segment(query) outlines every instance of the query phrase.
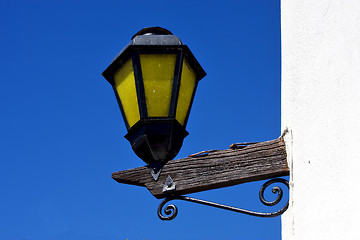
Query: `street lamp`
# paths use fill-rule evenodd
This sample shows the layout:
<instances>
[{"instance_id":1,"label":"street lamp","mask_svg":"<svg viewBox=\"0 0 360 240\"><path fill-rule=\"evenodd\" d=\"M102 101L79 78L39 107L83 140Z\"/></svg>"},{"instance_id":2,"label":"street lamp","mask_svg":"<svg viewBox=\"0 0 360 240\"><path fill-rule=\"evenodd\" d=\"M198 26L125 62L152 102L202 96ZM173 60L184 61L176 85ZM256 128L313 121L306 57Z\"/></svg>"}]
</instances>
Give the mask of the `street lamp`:
<instances>
[{"instance_id":1,"label":"street lamp","mask_svg":"<svg viewBox=\"0 0 360 240\"><path fill-rule=\"evenodd\" d=\"M272 201L265 200L264 195L265 189L272 184L279 183L289 187L287 180L276 177L289 176L286 148L283 136L275 140L257 143L242 143L232 144L228 150L217 150L203 151L185 158L169 162L178 154L184 139L188 134L186 127L187 121L198 83L206 74L188 47L169 31L159 27L150 27L141 30L133 36L130 42L118 55L102 74L113 88L128 132L125 137L130 143L135 152L148 166L125 170L113 173L112 178L121 183L146 187L155 198L165 198L158 208L158 217L163 220L170 220L176 217L177 209L175 205L169 205L164 208L165 204L172 200L182 200L255 216L264 217L274 217L283 213L288 208L288 201L280 210L265 213L242 209L184 196L186 194L226 187L248 182L274 178L264 183L259 192L260 201L267 206L276 206L282 198L283 192L280 187L273 187L272 192L278 196ZM147 174L150 168L151 177ZM163 207L166 216L162 214Z\"/></svg>"},{"instance_id":2,"label":"street lamp","mask_svg":"<svg viewBox=\"0 0 360 240\"><path fill-rule=\"evenodd\" d=\"M102 74L112 86L128 131L125 137L130 143L135 154L149 165L152 176L157 180L163 166L177 155L188 132L185 129L198 82L205 76L205 72L187 46L182 44L179 38L166 29L158 27L150 27L141 30L133 36L129 44L123 49Z\"/></svg>"}]
</instances>

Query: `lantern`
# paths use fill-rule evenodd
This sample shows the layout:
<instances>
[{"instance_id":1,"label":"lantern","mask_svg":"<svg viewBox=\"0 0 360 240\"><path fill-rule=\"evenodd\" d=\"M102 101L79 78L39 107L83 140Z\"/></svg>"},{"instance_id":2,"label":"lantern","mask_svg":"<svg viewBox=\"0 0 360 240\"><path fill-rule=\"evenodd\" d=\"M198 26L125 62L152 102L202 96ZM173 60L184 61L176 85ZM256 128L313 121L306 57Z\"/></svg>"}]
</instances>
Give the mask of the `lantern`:
<instances>
[{"instance_id":1,"label":"lantern","mask_svg":"<svg viewBox=\"0 0 360 240\"><path fill-rule=\"evenodd\" d=\"M134 152L148 165L155 180L157 179L163 166L177 155L188 132L185 129L199 79L207 75L187 46L182 44L180 39L164 28L156 27L144 28L133 36L129 44L123 49L102 74L112 86L128 132L125 137L130 143Z\"/></svg>"}]
</instances>

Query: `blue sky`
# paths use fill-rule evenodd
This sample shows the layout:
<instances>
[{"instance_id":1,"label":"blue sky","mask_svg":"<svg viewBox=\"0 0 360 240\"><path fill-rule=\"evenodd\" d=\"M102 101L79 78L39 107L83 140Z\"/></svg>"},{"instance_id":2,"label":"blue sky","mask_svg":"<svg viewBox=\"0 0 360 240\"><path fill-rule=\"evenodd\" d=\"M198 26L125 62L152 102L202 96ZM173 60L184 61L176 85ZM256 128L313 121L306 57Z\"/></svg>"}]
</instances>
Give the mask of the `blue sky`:
<instances>
[{"instance_id":1,"label":"blue sky","mask_svg":"<svg viewBox=\"0 0 360 240\"><path fill-rule=\"evenodd\" d=\"M272 219L262 219L189 203L176 202L180 213L173 221L163 222L157 218L156 210L160 202L145 189L116 183L111 177L111 172L142 166L143 162L133 153L130 145L124 137L126 129L110 85L101 75L112 59L130 40L131 36L144 27L160 26L170 30L188 45L208 75L199 84L187 128L190 134L185 140L177 159L203 150L226 149L234 142L263 141L280 137L280 74L281 70L280 13L280 0L164 1L82 1L0 0L0 124L0 158L1 162L0 187L0 240L106 240L219 239L270 240L281 239L280 217ZM199 193L191 195L199 198L254 210L267 211L266 207L261 206L257 197L262 181L228 188Z\"/></svg>"}]
</instances>

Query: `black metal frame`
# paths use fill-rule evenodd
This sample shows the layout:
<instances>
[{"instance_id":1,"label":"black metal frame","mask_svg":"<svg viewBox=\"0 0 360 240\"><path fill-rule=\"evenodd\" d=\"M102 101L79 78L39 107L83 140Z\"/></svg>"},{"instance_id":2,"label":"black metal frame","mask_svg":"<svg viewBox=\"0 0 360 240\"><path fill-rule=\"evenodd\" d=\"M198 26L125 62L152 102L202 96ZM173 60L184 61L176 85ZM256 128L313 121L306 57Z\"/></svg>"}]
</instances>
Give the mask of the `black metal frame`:
<instances>
[{"instance_id":1,"label":"black metal frame","mask_svg":"<svg viewBox=\"0 0 360 240\"><path fill-rule=\"evenodd\" d=\"M177 53L176 52L176 57L174 73L172 90L168 117L172 118L176 118L176 113L177 107L181 80L181 76L183 63L183 54L182 50ZM184 128L186 126L185 124Z\"/></svg>"},{"instance_id":2,"label":"black metal frame","mask_svg":"<svg viewBox=\"0 0 360 240\"><path fill-rule=\"evenodd\" d=\"M274 212L265 213L247 210L225 205L194 198L173 194L172 194L162 201L159 206L157 211L158 217L162 220L172 220L178 215L178 210L176 206L172 204L164 207L167 202L174 200L181 200L200 204L222 209L253 216L261 217L266 218L275 217L280 215L286 211L289 205L289 199L287 202L281 209ZM283 191L281 187L277 186L272 188L272 192L277 195L276 199L272 201L267 201L264 197L264 192L266 188L272 184L277 183L281 183L285 185L289 190L289 184L287 180L280 178L275 178L268 181L264 183L260 189L259 194L260 201L267 206L274 206L278 204L281 200L283 196ZM164 212L166 216L162 215L162 209L164 208Z\"/></svg>"},{"instance_id":3,"label":"black metal frame","mask_svg":"<svg viewBox=\"0 0 360 240\"><path fill-rule=\"evenodd\" d=\"M185 119L183 126L186 128L187 123L199 80L203 78L206 74L190 50L186 45L175 45L171 46L157 45L130 45L123 51L119 57L115 59L103 73L103 75L106 79L113 87L127 130L129 131L130 127L126 118L122 104L115 87L115 83L112 75L123 66L127 61L131 59L133 68L138 101L139 108L140 120L148 117L146 104L146 100L143 82L142 71L140 59L140 54L176 54L176 58L172 90L169 112L168 118L176 118L176 110L178 101L181 79L182 68L185 60L186 59L196 74L195 84L190 103Z\"/></svg>"},{"instance_id":4,"label":"black metal frame","mask_svg":"<svg viewBox=\"0 0 360 240\"><path fill-rule=\"evenodd\" d=\"M142 71L139 53L132 53L132 59L134 74L136 90L138 103L138 107L140 116L140 120L148 116L145 92L143 80Z\"/></svg>"}]
</instances>

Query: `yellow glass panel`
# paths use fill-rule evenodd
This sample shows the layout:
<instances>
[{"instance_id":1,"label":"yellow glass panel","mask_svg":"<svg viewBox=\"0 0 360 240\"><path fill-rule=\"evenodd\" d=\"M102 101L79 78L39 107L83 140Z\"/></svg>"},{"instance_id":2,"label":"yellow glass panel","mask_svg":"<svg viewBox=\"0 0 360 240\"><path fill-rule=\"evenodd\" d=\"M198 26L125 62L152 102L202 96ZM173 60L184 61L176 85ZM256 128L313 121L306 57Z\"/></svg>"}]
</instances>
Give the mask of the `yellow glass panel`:
<instances>
[{"instance_id":1,"label":"yellow glass panel","mask_svg":"<svg viewBox=\"0 0 360 240\"><path fill-rule=\"evenodd\" d=\"M182 67L181 80L178 100L176 114L176 118L182 125L184 124L187 113L190 106L191 100L195 88L196 74L191 68L185 58Z\"/></svg>"},{"instance_id":2,"label":"yellow glass panel","mask_svg":"<svg viewBox=\"0 0 360 240\"><path fill-rule=\"evenodd\" d=\"M115 86L122 104L123 109L129 125L131 128L136 122L140 120L140 116L139 112L137 96L135 84L134 71L133 72L132 60L130 59L114 74L113 79L114 77Z\"/></svg>"},{"instance_id":3,"label":"yellow glass panel","mask_svg":"<svg viewBox=\"0 0 360 240\"><path fill-rule=\"evenodd\" d=\"M146 101L148 116L151 117L167 117L169 113L169 109L171 97L173 81L175 66L176 58L176 54L140 54L140 60L142 71Z\"/></svg>"}]
</instances>

